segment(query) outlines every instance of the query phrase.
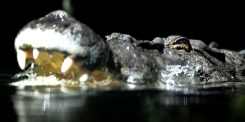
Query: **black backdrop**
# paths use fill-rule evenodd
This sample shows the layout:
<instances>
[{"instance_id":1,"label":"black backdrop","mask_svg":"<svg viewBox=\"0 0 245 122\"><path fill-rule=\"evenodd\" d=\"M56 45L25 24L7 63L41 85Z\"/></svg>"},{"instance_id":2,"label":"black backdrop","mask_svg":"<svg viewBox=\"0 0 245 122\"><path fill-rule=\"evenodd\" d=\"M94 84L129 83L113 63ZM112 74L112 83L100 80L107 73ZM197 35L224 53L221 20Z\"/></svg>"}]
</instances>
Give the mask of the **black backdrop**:
<instances>
[{"instance_id":1,"label":"black backdrop","mask_svg":"<svg viewBox=\"0 0 245 122\"><path fill-rule=\"evenodd\" d=\"M139 39L148 39L150 40L157 36L164 37L175 34L186 36L187 38L200 39L208 44L211 41L215 41L219 43L221 48L227 48L238 51L245 48L243 35L245 35L244 31L245 25L242 19L244 15L243 8L239 6L239 3L195 3L181 3L177 1L172 2L168 1L151 2L133 1L129 2L125 1L100 2L94 1L73 0L74 12L74 17L92 28L92 29L103 37L108 34L114 32L127 33ZM31 1L5 1L1 2L1 34L1 46L0 54L1 56L0 67L14 67L18 68L16 60L16 56L14 48L14 40L18 32L25 24L31 20L36 19L56 9L62 9L62 5L61 0L35 0Z\"/></svg>"}]
</instances>

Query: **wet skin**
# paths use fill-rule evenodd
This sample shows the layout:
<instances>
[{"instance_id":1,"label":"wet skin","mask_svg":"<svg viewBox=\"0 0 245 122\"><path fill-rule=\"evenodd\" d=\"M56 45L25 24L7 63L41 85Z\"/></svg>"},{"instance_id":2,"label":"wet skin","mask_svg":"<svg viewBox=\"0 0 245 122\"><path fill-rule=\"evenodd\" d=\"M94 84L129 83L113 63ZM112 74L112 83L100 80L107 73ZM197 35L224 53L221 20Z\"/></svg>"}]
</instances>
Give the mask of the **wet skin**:
<instances>
[{"instance_id":1,"label":"wet skin","mask_svg":"<svg viewBox=\"0 0 245 122\"><path fill-rule=\"evenodd\" d=\"M229 53L229 51L222 49L215 49L207 47L205 43L200 40L189 39L183 36L175 35L164 38L157 37L153 41L145 40L138 40L131 36L126 34L114 33L106 36L106 41L98 35L86 25L81 23L65 12L58 10L59 11L54 11L39 19L30 22L20 30L15 41L15 47L17 54L17 58L20 68L23 70L31 69L37 76L44 76L55 75L57 78L62 79L73 80L79 82L103 81L111 78L120 81L126 81L127 83L140 84L153 84L157 85L166 84L166 81L175 80L184 85L187 84L202 84L219 81L244 81L244 59L236 52ZM238 57L235 61L230 58ZM174 72L179 72L179 74L174 74ZM171 69L178 68L175 70Z\"/></svg>"},{"instance_id":2,"label":"wet skin","mask_svg":"<svg viewBox=\"0 0 245 122\"><path fill-rule=\"evenodd\" d=\"M20 30L15 40L15 47L17 54L17 58L20 68L24 70L30 65L35 74L41 76L45 76L54 75L59 78L70 79L83 82L88 81L91 75L96 77L91 77L94 79L103 80L105 69L104 67L107 62L108 58L108 54L109 50L103 40L99 35L95 34L92 29L76 20L71 16L65 12L58 10L59 11L54 11L39 19L30 22ZM98 77L96 76L101 73Z\"/></svg>"}]
</instances>

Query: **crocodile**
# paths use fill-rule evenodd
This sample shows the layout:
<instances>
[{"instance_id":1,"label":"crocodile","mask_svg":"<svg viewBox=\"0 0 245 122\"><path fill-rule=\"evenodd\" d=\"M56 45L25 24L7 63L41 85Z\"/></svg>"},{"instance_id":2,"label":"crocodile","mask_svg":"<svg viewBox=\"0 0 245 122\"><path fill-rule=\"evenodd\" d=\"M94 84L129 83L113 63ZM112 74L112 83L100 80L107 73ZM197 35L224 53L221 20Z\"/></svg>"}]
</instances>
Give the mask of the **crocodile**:
<instances>
[{"instance_id":1,"label":"crocodile","mask_svg":"<svg viewBox=\"0 0 245 122\"><path fill-rule=\"evenodd\" d=\"M130 35L115 32L103 38L94 32L91 28L77 20L66 12L62 10L55 10L40 18L29 22L18 33L15 40L15 48L17 55L17 60L21 69L25 71L30 71L37 76L42 76L47 77L51 75L59 79L72 80L77 83L102 82L110 79L131 84L162 86L169 84L173 86L178 85L183 85L204 84L222 81L245 81L244 51L239 52L207 46L203 41L192 39L179 35L171 35L166 38L162 37L157 37L152 40L139 40Z\"/></svg>"}]
</instances>

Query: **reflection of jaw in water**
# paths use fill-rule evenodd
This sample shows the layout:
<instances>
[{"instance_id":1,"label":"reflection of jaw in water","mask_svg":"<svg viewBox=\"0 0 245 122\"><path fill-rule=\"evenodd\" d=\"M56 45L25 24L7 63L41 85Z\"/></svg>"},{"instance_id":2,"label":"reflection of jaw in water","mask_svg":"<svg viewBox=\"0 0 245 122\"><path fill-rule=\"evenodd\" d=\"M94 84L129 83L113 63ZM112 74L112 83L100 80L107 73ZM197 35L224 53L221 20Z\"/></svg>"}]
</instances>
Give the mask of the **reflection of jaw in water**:
<instances>
[{"instance_id":1,"label":"reflection of jaw in water","mask_svg":"<svg viewBox=\"0 0 245 122\"><path fill-rule=\"evenodd\" d=\"M69 94L64 94L58 95L60 94L46 93L41 93L37 94L29 93L26 91L27 92L23 94L23 93L15 95L13 99L15 109L18 116L18 121L31 121L35 120L42 121L52 120L57 121L76 121L80 118L79 113L80 115L79 111L82 111L84 105L86 100L86 95L81 95L76 94L76 95Z\"/></svg>"}]
</instances>

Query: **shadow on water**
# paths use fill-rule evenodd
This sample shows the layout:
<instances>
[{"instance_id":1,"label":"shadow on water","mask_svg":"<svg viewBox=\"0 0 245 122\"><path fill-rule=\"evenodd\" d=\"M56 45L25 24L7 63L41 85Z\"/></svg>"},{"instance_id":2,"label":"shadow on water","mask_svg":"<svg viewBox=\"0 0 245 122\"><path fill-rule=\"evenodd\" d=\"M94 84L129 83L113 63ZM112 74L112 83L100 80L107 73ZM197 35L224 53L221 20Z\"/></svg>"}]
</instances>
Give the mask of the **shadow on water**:
<instances>
[{"instance_id":1,"label":"shadow on water","mask_svg":"<svg viewBox=\"0 0 245 122\"><path fill-rule=\"evenodd\" d=\"M27 122L50 121L60 121L64 122L69 121L87 121L91 122L96 121L141 121L151 122L174 121L197 121L201 122L212 121L221 121L225 122L230 121L244 121L245 119L244 112L245 114L245 90L224 90L221 92L212 92L209 94L186 94L182 93L148 89L149 90L118 90L102 91L94 90L80 91L75 94L67 94L63 93L61 94L49 92L36 93L34 92L17 90L15 87L6 85L7 81L9 81L8 76L1 76L0 96L1 100L0 102L1 106L1 118L11 121Z\"/></svg>"}]
</instances>

